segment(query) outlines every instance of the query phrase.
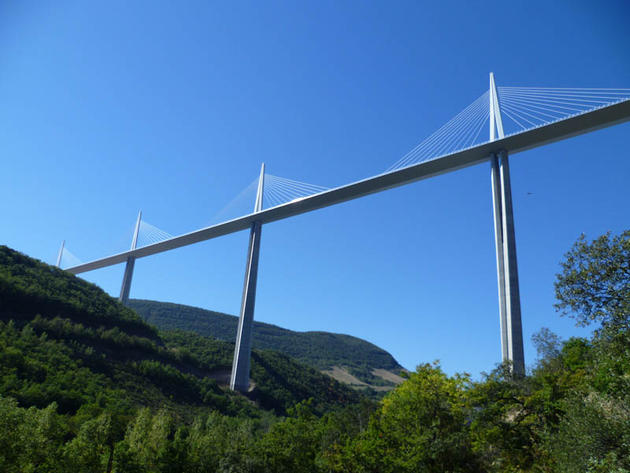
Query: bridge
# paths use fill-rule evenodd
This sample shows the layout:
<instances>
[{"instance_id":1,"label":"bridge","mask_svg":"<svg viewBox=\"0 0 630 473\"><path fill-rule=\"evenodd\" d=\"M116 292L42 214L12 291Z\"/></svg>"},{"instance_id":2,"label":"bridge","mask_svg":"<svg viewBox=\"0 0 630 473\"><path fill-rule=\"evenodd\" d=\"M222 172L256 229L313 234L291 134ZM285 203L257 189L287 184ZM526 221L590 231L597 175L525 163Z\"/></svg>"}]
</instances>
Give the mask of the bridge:
<instances>
[{"instance_id":1,"label":"bridge","mask_svg":"<svg viewBox=\"0 0 630 473\"><path fill-rule=\"evenodd\" d=\"M489 89L443 126L383 172L375 176L331 189L267 174L263 163L256 183L256 195L252 213L174 237L146 222L138 215L130 250L81 264L62 243L57 260L57 267L68 261L67 271L77 274L122 263L126 263L119 300L125 304L129 297L135 261L141 258L241 231L250 230L246 269L230 384L231 389L243 392L248 389L252 335L260 245L263 225L474 165L489 162L495 236L502 360L509 363L515 376L523 375L525 371L516 247L509 165L509 156L534 148L630 120L630 89L507 87L498 87L491 72ZM487 129L487 139L480 133Z\"/></svg>"}]
</instances>

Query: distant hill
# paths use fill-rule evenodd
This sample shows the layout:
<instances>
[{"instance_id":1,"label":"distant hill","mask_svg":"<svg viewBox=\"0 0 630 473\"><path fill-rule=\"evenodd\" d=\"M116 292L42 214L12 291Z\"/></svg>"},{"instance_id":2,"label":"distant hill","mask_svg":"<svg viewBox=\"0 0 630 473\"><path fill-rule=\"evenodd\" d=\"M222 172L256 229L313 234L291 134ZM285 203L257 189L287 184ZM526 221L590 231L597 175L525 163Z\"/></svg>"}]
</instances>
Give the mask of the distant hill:
<instances>
[{"instance_id":1,"label":"distant hill","mask_svg":"<svg viewBox=\"0 0 630 473\"><path fill-rule=\"evenodd\" d=\"M403 380L397 376L403 368L389 353L373 344L359 338L347 335L316 331L310 332L296 332L273 325L254 321L253 348L277 350L327 373L337 379L357 387L390 387ZM189 306L170 303L145 300L130 300L128 306L133 309L147 322L161 329L178 329L190 331L230 342L234 342L239 318L231 315Z\"/></svg>"},{"instance_id":2,"label":"distant hill","mask_svg":"<svg viewBox=\"0 0 630 473\"><path fill-rule=\"evenodd\" d=\"M0 246L0 396L16 398L22 407L44 407L55 401L61 413L93 412L107 405L126 406L130 409L140 406L168 409L183 417L210 410L217 410L225 414L260 417L260 408L282 414L298 402L311 397L316 411L321 413L336 407L359 402L360 396L353 390L281 353L264 350L253 350L251 378L255 387L246 397L232 392L224 386L233 356L234 344L186 332L176 331L162 332L145 322L132 310L121 305L98 287L55 267L47 265L4 246Z\"/></svg>"}]
</instances>

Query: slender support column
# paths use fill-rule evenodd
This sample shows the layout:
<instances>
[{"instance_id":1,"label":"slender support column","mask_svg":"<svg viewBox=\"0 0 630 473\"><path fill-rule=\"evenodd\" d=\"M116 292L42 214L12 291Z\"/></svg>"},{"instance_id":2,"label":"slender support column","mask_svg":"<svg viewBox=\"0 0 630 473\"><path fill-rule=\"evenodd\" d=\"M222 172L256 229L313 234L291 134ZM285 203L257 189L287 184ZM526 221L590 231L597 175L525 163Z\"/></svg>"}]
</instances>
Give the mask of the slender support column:
<instances>
[{"instance_id":1,"label":"slender support column","mask_svg":"<svg viewBox=\"0 0 630 473\"><path fill-rule=\"evenodd\" d=\"M507 315L505 285L505 275L504 250L503 223L502 219L503 211L501 187L501 182L498 157L494 154L490 158L491 168L491 175L493 206L496 254L499 303L501 338L502 361L510 360L508 348Z\"/></svg>"},{"instance_id":2,"label":"slender support column","mask_svg":"<svg viewBox=\"0 0 630 473\"><path fill-rule=\"evenodd\" d=\"M502 219L505 290L505 295L508 347L508 359L512 361L514 375L521 376L525 374L525 368L522 329L520 295L517 263L515 233L513 215L512 198L508 156L507 152L501 150L499 166L501 181Z\"/></svg>"},{"instance_id":3,"label":"slender support column","mask_svg":"<svg viewBox=\"0 0 630 473\"><path fill-rule=\"evenodd\" d=\"M129 297L135 263L135 257L130 256L127 260L124 273L119 300L123 305L127 304Z\"/></svg>"},{"instance_id":4,"label":"slender support column","mask_svg":"<svg viewBox=\"0 0 630 473\"><path fill-rule=\"evenodd\" d=\"M232 371L230 382L230 388L237 391L244 392L248 391L249 383L251 346L256 289L260 242L262 225L258 221L251 226L248 254L244 287L236 341Z\"/></svg>"},{"instance_id":5,"label":"slender support column","mask_svg":"<svg viewBox=\"0 0 630 473\"><path fill-rule=\"evenodd\" d=\"M61 266L61 262L64 250L65 244L65 239L64 241L63 239L62 244L58 253L58 257L57 260L56 265L59 269Z\"/></svg>"},{"instance_id":6,"label":"slender support column","mask_svg":"<svg viewBox=\"0 0 630 473\"><path fill-rule=\"evenodd\" d=\"M262 225L258 220L251 225L241 308L237 332L230 384L230 389L241 392L247 392L249 386L250 362L252 339L257 277ZM258 212L262 210L264 183L264 162L261 168L254 212Z\"/></svg>"},{"instance_id":7,"label":"slender support column","mask_svg":"<svg viewBox=\"0 0 630 473\"><path fill-rule=\"evenodd\" d=\"M123 305L127 304L129 297L135 262L135 257L129 256L127 259L119 300ZM140 225L141 221L142 213L140 210L137 220L131 244L131 250L136 249Z\"/></svg>"},{"instance_id":8,"label":"slender support column","mask_svg":"<svg viewBox=\"0 0 630 473\"><path fill-rule=\"evenodd\" d=\"M501 336L502 360L511 362L514 376L522 376L525 372L520 299L511 190L508 155L506 151L491 154L491 175L493 202L499 300ZM489 96L490 116L490 141L504 137L498 94L494 79L494 75L490 72L490 92Z\"/></svg>"}]
</instances>

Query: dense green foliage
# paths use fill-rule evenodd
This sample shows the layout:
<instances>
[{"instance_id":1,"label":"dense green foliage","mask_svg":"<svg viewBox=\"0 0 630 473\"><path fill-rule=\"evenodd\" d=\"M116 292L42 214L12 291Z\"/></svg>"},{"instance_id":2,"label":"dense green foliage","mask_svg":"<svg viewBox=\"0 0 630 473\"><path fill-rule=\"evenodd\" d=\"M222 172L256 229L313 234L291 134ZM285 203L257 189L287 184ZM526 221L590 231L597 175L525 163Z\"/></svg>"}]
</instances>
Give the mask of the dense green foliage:
<instances>
[{"instance_id":1,"label":"dense green foliage","mask_svg":"<svg viewBox=\"0 0 630 473\"><path fill-rule=\"evenodd\" d=\"M0 471L13 472L249 472L343 472L347 473L388 472L467 472L630 473L630 313L613 301L626 300L630 275L626 261L607 257L628 243L629 232L610 240L610 252L593 251L602 241L588 243L582 239L568 254L555 289L572 301L569 306L579 321L597 320L603 323L590 339L574 338L564 341L545 328L533 337L540 357L526 377L512 378L509 366L500 366L476 382L467 375L446 376L437 363L421 365L378 404L368 401L340 404L322 414L315 401L305 401L287 409L285 418L244 411L237 417L219 407L184 418L167 406L129 407L124 389L104 401L95 393L108 384L108 374L85 371L66 344L57 352L54 347L58 342L29 324L19 331L13 322L2 326L2 362L18 371L2 370L3 390L0 399ZM203 367L224 356L215 341L179 331L163 339L166 350ZM572 290L580 285L571 258L580 259L593 269L610 267L597 276L598 284L609 292L611 307L602 302L597 310L614 318L584 316L591 294ZM256 367L272 377L291 370L289 358L276 353L260 352ZM52 375L61 388L52 395L58 396L59 403L31 397L27 385ZM55 365L75 371L78 381L49 373L45 365L48 354L55 355ZM283 405L283 392L270 388L266 395ZM73 408L82 397L87 400L96 396L98 400ZM177 373L156 373L174 383ZM143 369L149 374L156 366L150 364ZM82 390L81 385L91 385L91 391ZM270 387L274 382L261 376ZM267 364L280 370L268 370Z\"/></svg>"},{"instance_id":2,"label":"dense green foliage","mask_svg":"<svg viewBox=\"0 0 630 473\"><path fill-rule=\"evenodd\" d=\"M42 264L20 253L0 245L0 317L4 319L32 319L34 314L40 313L48 317L61 316L70 320L79 320L82 324L107 329L116 328L132 335L154 339L158 332L152 327L144 322L131 310L113 303L111 298L97 286L86 282L52 266Z\"/></svg>"},{"instance_id":3,"label":"dense green foliage","mask_svg":"<svg viewBox=\"0 0 630 473\"><path fill-rule=\"evenodd\" d=\"M372 375L371 370L380 368L396 372L403 369L389 353L366 341L352 336L325 332L295 332L272 325L254 321L253 342L254 348L280 351L295 359L321 370L329 369L334 366L347 367L353 375L370 384L389 384ZM163 330L177 329L191 331L204 335L227 341L233 341L236 334L238 319L234 316L183 305L144 300L130 300L129 305L149 323Z\"/></svg>"},{"instance_id":4,"label":"dense green foliage","mask_svg":"<svg viewBox=\"0 0 630 473\"><path fill-rule=\"evenodd\" d=\"M562 263L563 272L559 276L555 285L558 302L556 308L575 318L580 325L587 325L593 322L600 322L604 328L629 329L627 315L630 311L630 243L630 229L620 235L612 237L610 232L589 243L583 234L577 241Z\"/></svg>"},{"instance_id":5,"label":"dense green foliage","mask_svg":"<svg viewBox=\"0 0 630 473\"><path fill-rule=\"evenodd\" d=\"M38 262L5 247L0 248L0 394L14 398L23 406L45 407L54 401L61 414L74 414L88 403L99 402L102 407L113 402L128 405L166 408L182 418L189 418L197 412L212 409L231 415L261 416L256 405L279 414L303 399L313 398L313 408L320 413L336 405L358 402L358 394L316 371L274 352L255 351L252 360L252 378L256 386L247 399L221 387L221 374L230 369L234 348L231 344L190 333L159 333L131 310L118 303L97 287L58 269Z\"/></svg>"}]
</instances>

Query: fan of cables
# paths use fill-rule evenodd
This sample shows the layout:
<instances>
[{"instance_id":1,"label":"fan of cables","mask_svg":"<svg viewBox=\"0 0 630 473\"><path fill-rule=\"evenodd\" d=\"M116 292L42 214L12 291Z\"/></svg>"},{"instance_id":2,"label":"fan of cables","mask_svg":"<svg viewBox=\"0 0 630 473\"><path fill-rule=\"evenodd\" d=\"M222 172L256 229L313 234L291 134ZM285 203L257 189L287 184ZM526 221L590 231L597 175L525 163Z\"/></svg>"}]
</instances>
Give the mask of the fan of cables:
<instances>
[{"instance_id":1,"label":"fan of cables","mask_svg":"<svg viewBox=\"0 0 630 473\"><path fill-rule=\"evenodd\" d=\"M80 265L83 262L71 252L64 246L61 251L60 266L62 268L68 268Z\"/></svg>"},{"instance_id":2,"label":"fan of cables","mask_svg":"<svg viewBox=\"0 0 630 473\"><path fill-rule=\"evenodd\" d=\"M471 147L482 141L487 141L487 134L482 136L481 132L489 118L489 94L487 91L467 107L388 168L386 172L406 167Z\"/></svg>"},{"instance_id":3,"label":"fan of cables","mask_svg":"<svg viewBox=\"0 0 630 473\"><path fill-rule=\"evenodd\" d=\"M141 221L140 224L138 235L137 247L145 246L169 239L173 237L172 235L144 221Z\"/></svg>"},{"instance_id":4,"label":"fan of cables","mask_svg":"<svg viewBox=\"0 0 630 473\"><path fill-rule=\"evenodd\" d=\"M280 177L265 173L264 177L263 186L263 208L268 208L276 206L318 193L330 189L326 187ZM259 183L258 177L242 190L237 196L212 217L212 222L219 222L230 218L234 218L251 213L253 208Z\"/></svg>"},{"instance_id":5,"label":"fan of cables","mask_svg":"<svg viewBox=\"0 0 630 473\"><path fill-rule=\"evenodd\" d=\"M524 87L498 87L498 93L500 109L502 113L504 128L507 124L506 132L515 133L561 120L630 99L630 89L573 88L546 88Z\"/></svg>"},{"instance_id":6,"label":"fan of cables","mask_svg":"<svg viewBox=\"0 0 630 473\"><path fill-rule=\"evenodd\" d=\"M264 191L263 195L264 201L267 207L272 207L296 200L328 190L327 187L307 183L280 177L269 174L265 174L264 179Z\"/></svg>"}]
</instances>

